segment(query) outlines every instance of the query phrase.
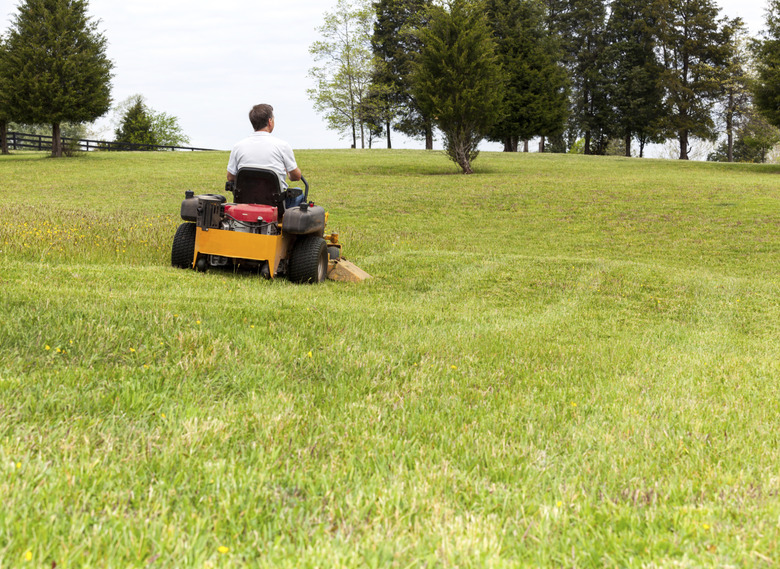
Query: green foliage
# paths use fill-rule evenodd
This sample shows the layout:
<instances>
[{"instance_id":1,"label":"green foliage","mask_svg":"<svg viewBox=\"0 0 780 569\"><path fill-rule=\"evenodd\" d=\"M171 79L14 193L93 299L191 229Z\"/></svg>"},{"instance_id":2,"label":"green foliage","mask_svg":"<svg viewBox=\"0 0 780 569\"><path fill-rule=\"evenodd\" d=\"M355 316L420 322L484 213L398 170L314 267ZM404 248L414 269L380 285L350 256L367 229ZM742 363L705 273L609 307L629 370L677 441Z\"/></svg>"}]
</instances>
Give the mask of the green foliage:
<instances>
[{"instance_id":1,"label":"green foliage","mask_svg":"<svg viewBox=\"0 0 780 569\"><path fill-rule=\"evenodd\" d=\"M478 144L501 117L504 86L504 80L496 52L496 47L481 3L467 0L452 0L447 9L438 7L431 9L428 26L418 33L422 46L414 62L413 79L413 91L424 113L431 116L444 137L445 153L466 173L472 173L471 164L478 154Z\"/></svg>"},{"instance_id":2,"label":"green foliage","mask_svg":"<svg viewBox=\"0 0 780 569\"><path fill-rule=\"evenodd\" d=\"M554 136L563 132L568 110L568 80L565 69L559 64L560 52L557 45L545 27L543 4L537 0L487 0L486 5L487 15L497 43L497 49L506 80L503 105L505 116L491 129L490 138L504 143L505 150L516 151L519 140L528 140L536 136Z\"/></svg>"},{"instance_id":3,"label":"green foliage","mask_svg":"<svg viewBox=\"0 0 780 569\"><path fill-rule=\"evenodd\" d=\"M755 43L757 70L757 78L753 85L753 91L756 105L767 118L771 124L780 127L780 0L769 0L766 16L766 35Z\"/></svg>"},{"instance_id":4,"label":"green foliage","mask_svg":"<svg viewBox=\"0 0 780 569\"><path fill-rule=\"evenodd\" d=\"M142 95L133 95L117 106L117 112L120 116L119 125L115 131L115 142L143 145L179 146L189 143L189 138L183 132L176 117L165 113L159 113L148 107Z\"/></svg>"},{"instance_id":5,"label":"green foliage","mask_svg":"<svg viewBox=\"0 0 780 569\"><path fill-rule=\"evenodd\" d=\"M689 137L695 137L711 140L716 136L715 124L712 117L714 100L721 93L716 70L725 63L729 53L729 28L720 26L717 17L719 8L710 0L665 0L660 6L663 17L659 19L658 31L663 57L664 71L661 78L666 94L667 115L664 122L667 133L677 136L680 146L680 159L688 159Z\"/></svg>"},{"instance_id":6,"label":"green foliage","mask_svg":"<svg viewBox=\"0 0 780 569\"><path fill-rule=\"evenodd\" d=\"M110 85L112 64L105 55L106 39L99 31L97 23L87 17L87 0L24 0L19 6L7 34L5 50L0 51L0 82L3 86L3 106L11 119L25 124L52 124L55 143L52 152L53 156L61 156L60 138L60 125L65 122L78 123L93 121L107 112L110 106Z\"/></svg>"},{"instance_id":7,"label":"green foliage","mask_svg":"<svg viewBox=\"0 0 780 569\"><path fill-rule=\"evenodd\" d=\"M412 137L425 137L427 142L426 148L432 148L431 120L423 115L413 95L411 88L412 57L420 48L419 40L415 32L426 25L427 8L431 5L430 0L379 0L374 3L375 19L371 41L371 46L376 62L372 78L372 90L379 92L385 101L385 122L392 123L399 131ZM388 146L390 141L388 134Z\"/></svg>"},{"instance_id":8,"label":"green foliage","mask_svg":"<svg viewBox=\"0 0 780 569\"><path fill-rule=\"evenodd\" d=\"M329 208L329 229L339 230L346 256L375 277L360 285L299 286L242 272L174 270L168 264L184 188L208 194L223 188L226 153L91 153L60 164L27 152L0 158L0 195L7 210L0 227L3 269L0 273L0 558L7 567L205 568L526 567L760 567L775 558L780 537L780 449L777 432L780 331L777 166L690 163L563 155L482 153L480 173L463 177L437 152L298 151L316 201Z\"/></svg>"},{"instance_id":9,"label":"green foliage","mask_svg":"<svg viewBox=\"0 0 780 569\"><path fill-rule=\"evenodd\" d=\"M748 112L735 132L735 140L730 148L728 140L722 142L718 147L707 159L711 161L728 162L733 161L737 162L762 163L766 162L769 153L780 141L780 130L775 126L769 123L766 118L757 112Z\"/></svg>"},{"instance_id":10,"label":"green foliage","mask_svg":"<svg viewBox=\"0 0 780 569\"><path fill-rule=\"evenodd\" d=\"M568 70L572 89L570 101L571 111L569 118L568 134L571 144L581 133L584 137L584 154L603 153L609 138L612 118L605 72L606 62L604 58L607 0L548 0L548 25L558 39L563 52L563 62Z\"/></svg>"},{"instance_id":11,"label":"green foliage","mask_svg":"<svg viewBox=\"0 0 780 569\"><path fill-rule=\"evenodd\" d=\"M647 142L662 142L662 123L666 109L663 104L664 93L660 81L663 68L657 56L656 28L660 14L660 3L644 0L614 0L611 5L611 11L606 30L607 44L604 51L604 59L607 63L605 73L608 94L613 110L613 135L623 139L623 151L630 156L631 150L630 142L635 137L640 143L640 157Z\"/></svg>"},{"instance_id":12,"label":"green foliage","mask_svg":"<svg viewBox=\"0 0 780 569\"><path fill-rule=\"evenodd\" d=\"M315 87L306 91L316 111L323 114L329 128L351 138L353 148L357 147L358 129L361 137L361 147L365 147L365 128L367 120L372 122L374 117L363 117L361 111L373 109L363 103L369 98L373 64L370 41L372 16L369 0L338 0L334 10L325 14L323 23L318 30L323 39L313 42L308 50L318 64L309 70L309 76L315 81Z\"/></svg>"}]
</instances>

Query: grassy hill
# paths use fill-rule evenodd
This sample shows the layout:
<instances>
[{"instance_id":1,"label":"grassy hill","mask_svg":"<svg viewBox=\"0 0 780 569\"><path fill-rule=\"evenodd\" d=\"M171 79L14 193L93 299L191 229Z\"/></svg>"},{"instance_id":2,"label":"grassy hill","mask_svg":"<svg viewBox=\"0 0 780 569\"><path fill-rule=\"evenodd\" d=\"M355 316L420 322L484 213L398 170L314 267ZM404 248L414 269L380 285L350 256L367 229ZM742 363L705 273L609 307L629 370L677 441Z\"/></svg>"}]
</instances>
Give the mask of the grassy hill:
<instances>
[{"instance_id":1,"label":"grassy hill","mask_svg":"<svg viewBox=\"0 0 780 569\"><path fill-rule=\"evenodd\" d=\"M777 435L780 406L780 168L573 156L481 154L473 176L462 176L441 154L409 151L298 151L297 158L312 186L311 197L330 211L329 227L340 232L345 255L375 277L362 284L298 285L227 272L198 273L170 268L170 245L184 191L222 193L227 154L94 154L54 161L37 154L0 157L0 291L0 567L98 567L533 567L771 566L780 547L780 446Z\"/></svg>"}]
</instances>

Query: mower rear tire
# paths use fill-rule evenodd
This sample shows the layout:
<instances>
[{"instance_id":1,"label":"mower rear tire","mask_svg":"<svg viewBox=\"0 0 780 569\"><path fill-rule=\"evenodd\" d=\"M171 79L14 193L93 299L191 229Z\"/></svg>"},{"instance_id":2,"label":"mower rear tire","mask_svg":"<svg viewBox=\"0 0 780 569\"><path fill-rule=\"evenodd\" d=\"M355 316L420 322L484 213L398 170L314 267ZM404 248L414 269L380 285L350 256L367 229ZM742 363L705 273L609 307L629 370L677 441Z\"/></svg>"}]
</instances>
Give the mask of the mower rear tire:
<instances>
[{"instance_id":1,"label":"mower rear tire","mask_svg":"<svg viewBox=\"0 0 780 569\"><path fill-rule=\"evenodd\" d=\"M195 223L182 223L178 227L174 237L171 255L171 260L172 266L180 268L192 268L195 248L196 232L197 227Z\"/></svg>"},{"instance_id":2,"label":"mower rear tire","mask_svg":"<svg viewBox=\"0 0 780 569\"><path fill-rule=\"evenodd\" d=\"M318 235L301 236L295 243L288 264L288 279L293 282L302 283L316 283L323 282L327 276L328 258L328 253L326 241Z\"/></svg>"}]
</instances>

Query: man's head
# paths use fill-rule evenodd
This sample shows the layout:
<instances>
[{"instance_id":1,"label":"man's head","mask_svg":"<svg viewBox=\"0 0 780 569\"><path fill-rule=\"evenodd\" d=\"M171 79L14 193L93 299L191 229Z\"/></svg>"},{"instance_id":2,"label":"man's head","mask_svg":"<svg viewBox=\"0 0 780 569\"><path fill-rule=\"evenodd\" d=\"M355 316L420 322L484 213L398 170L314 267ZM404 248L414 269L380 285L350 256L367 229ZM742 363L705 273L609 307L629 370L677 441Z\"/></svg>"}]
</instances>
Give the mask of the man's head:
<instances>
[{"instance_id":1,"label":"man's head","mask_svg":"<svg viewBox=\"0 0 780 569\"><path fill-rule=\"evenodd\" d=\"M250 110L249 117L250 121L255 131L260 131L268 128L274 117L273 112L273 107L268 104L257 104Z\"/></svg>"}]
</instances>

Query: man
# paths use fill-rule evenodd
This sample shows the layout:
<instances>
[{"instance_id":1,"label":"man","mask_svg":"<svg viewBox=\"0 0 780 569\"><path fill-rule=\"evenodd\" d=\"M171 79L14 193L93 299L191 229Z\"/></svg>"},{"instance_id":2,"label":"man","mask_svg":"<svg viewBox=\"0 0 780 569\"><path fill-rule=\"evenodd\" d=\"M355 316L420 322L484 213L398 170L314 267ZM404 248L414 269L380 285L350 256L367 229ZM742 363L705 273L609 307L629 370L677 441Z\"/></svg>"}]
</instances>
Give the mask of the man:
<instances>
[{"instance_id":1,"label":"man","mask_svg":"<svg viewBox=\"0 0 780 569\"><path fill-rule=\"evenodd\" d=\"M278 174L283 191L288 187L286 180L288 176L291 181L301 181L302 174L300 169L297 165L292 149L288 143L272 135L275 124L272 106L267 104L258 104L253 107L248 115L255 132L235 145L231 152L227 168L227 181L235 181L239 168L248 167L265 168L273 171Z\"/></svg>"}]
</instances>

